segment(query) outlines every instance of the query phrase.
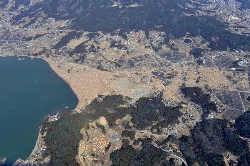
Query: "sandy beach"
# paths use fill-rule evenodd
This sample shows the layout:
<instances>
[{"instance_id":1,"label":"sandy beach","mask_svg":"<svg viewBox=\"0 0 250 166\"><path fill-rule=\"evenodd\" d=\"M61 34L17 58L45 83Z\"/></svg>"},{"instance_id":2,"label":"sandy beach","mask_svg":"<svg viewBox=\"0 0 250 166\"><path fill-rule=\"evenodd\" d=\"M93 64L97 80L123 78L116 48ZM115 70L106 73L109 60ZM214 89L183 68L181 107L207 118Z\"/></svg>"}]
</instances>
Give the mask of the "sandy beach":
<instances>
[{"instance_id":1,"label":"sandy beach","mask_svg":"<svg viewBox=\"0 0 250 166\"><path fill-rule=\"evenodd\" d=\"M43 58L58 75L69 85L77 97L78 99L78 104L75 109L75 111L81 111L81 108L85 107L93 100L99 95L114 95L123 94L121 95L132 97L134 101L138 100L141 96L147 96L157 91L161 91L168 88L164 87L159 80L151 81L150 80L151 71L143 73L139 76L132 71L128 70L123 70L114 72L110 72L102 71L84 64L79 64L63 61L65 60L59 59ZM178 86L174 83L173 85ZM147 77L146 82L145 77Z\"/></svg>"},{"instance_id":2,"label":"sandy beach","mask_svg":"<svg viewBox=\"0 0 250 166\"><path fill-rule=\"evenodd\" d=\"M70 86L77 97L78 99L78 105L77 105L75 110L79 110L87 105L94 99L99 95L107 95L114 94L117 89L113 86L111 87L110 85L114 84L114 80L116 79L113 75L112 73L98 70L82 64L77 64L49 58L43 58L58 75Z\"/></svg>"}]
</instances>

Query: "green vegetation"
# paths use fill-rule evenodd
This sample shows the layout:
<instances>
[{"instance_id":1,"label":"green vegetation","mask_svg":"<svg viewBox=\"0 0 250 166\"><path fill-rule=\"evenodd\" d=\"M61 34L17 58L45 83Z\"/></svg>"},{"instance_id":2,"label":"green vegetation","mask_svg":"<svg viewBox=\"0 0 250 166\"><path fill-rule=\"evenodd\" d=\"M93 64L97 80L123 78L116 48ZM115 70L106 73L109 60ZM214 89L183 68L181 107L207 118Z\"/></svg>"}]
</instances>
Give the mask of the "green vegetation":
<instances>
[{"instance_id":1,"label":"green vegetation","mask_svg":"<svg viewBox=\"0 0 250 166\"><path fill-rule=\"evenodd\" d=\"M184 42L187 43L191 43L193 41L189 39L185 39Z\"/></svg>"},{"instance_id":2,"label":"green vegetation","mask_svg":"<svg viewBox=\"0 0 250 166\"><path fill-rule=\"evenodd\" d=\"M156 25L162 25L162 27L157 29L157 30L166 32L165 39L165 43L168 44L169 40L179 38L185 36L188 31L191 37L198 36L202 36L205 40L210 43L209 47L213 50L227 50L227 48L233 49L250 50L250 38L243 35L234 34L227 30L228 24L218 21L216 18L208 16L184 16L183 12L191 14L195 14L193 10L184 7L182 8L179 4L184 4L190 2L190 0L151 0L141 1L143 0L121 1L123 8L115 7L106 8L102 6L109 6L114 3L111 1L99 1L92 4L90 0L72 1L57 0L59 1L46 1L41 4L37 4L29 9L22 12L13 18L13 24L29 14L30 17L35 16L36 12L41 10L47 14L47 17L52 17L58 20L64 20L71 19L73 20L70 28L76 30L73 33L79 30L83 30L93 32L101 31L105 33L113 33L119 29L120 29L119 34L126 38L126 33L133 30L144 30L148 36L150 30L156 30ZM69 34L58 43L54 48L59 48L67 43L69 39L73 39L75 35ZM143 5L135 8L127 8L124 6L133 4L135 3ZM246 7L246 0L239 0L243 2L243 6ZM58 10L59 5L64 10ZM188 39L184 42L190 42ZM161 48L153 48L157 50Z\"/></svg>"},{"instance_id":3,"label":"green vegetation","mask_svg":"<svg viewBox=\"0 0 250 166\"><path fill-rule=\"evenodd\" d=\"M224 159L223 155L210 155L208 156L209 160L207 162L208 165L211 166L216 166L214 165L219 166L226 166L224 161L222 160Z\"/></svg>"},{"instance_id":4,"label":"green vegetation","mask_svg":"<svg viewBox=\"0 0 250 166\"><path fill-rule=\"evenodd\" d=\"M89 117L96 119L102 116L105 116L106 120L107 119L109 127L111 127L115 126L115 121L125 116L126 114L126 108L119 108L119 106L124 104L126 103L122 95L115 95L113 96L106 96L102 99L101 103L98 99L99 98L94 99L87 108L87 110L95 110L95 113L89 113L88 116ZM113 111L111 112L113 113L108 112L108 109Z\"/></svg>"},{"instance_id":5,"label":"green vegetation","mask_svg":"<svg viewBox=\"0 0 250 166\"><path fill-rule=\"evenodd\" d=\"M128 145L128 142L125 141L122 146L121 149L117 150L112 153L111 152L110 158L112 161L114 166L126 166L130 165L139 166L149 166L162 164L163 165L168 165L169 163L166 159L167 153L164 151L158 148L157 148L151 144L144 144L143 149L140 151L135 150L132 145Z\"/></svg>"},{"instance_id":6,"label":"green vegetation","mask_svg":"<svg viewBox=\"0 0 250 166\"><path fill-rule=\"evenodd\" d=\"M246 166L250 165L250 153L248 153L245 155L240 156L240 157L238 161L238 166Z\"/></svg>"},{"instance_id":7,"label":"green vegetation","mask_svg":"<svg viewBox=\"0 0 250 166\"><path fill-rule=\"evenodd\" d=\"M135 131L124 130L123 132L122 130L122 137L127 137L131 139L131 140L135 140Z\"/></svg>"},{"instance_id":8,"label":"green vegetation","mask_svg":"<svg viewBox=\"0 0 250 166\"><path fill-rule=\"evenodd\" d=\"M157 123L157 127L165 127L168 125L175 124L173 123L178 123L178 117L182 115L183 114L179 111L180 107L166 107L162 101L163 99L160 97L147 98L145 97L139 99L135 104L135 106L131 106L126 108L121 108L118 106L125 103L125 102L122 97L123 96L116 96L116 98L112 96L108 96L104 98L102 102L99 102L96 98L90 105L90 107L95 110L96 110L96 114L99 116L104 116L107 118L110 127L114 126L115 124L116 119L119 119L123 117L129 113L132 117L132 122L135 126L136 128L140 129L144 129L147 127L152 126L154 120L155 121L160 121L158 125ZM106 108L110 108L114 110L113 113L106 114L107 111ZM156 112L158 109L158 113Z\"/></svg>"},{"instance_id":9,"label":"green vegetation","mask_svg":"<svg viewBox=\"0 0 250 166\"><path fill-rule=\"evenodd\" d=\"M104 126L98 123L96 123L96 126L101 129L103 134L106 134L106 130Z\"/></svg>"},{"instance_id":10,"label":"green vegetation","mask_svg":"<svg viewBox=\"0 0 250 166\"><path fill-rule=\"evenodd\" d=\"M230 122L226 120L218 119L213 119L209 120L204 120L196 125L191 131L191 136L183 136L180 140L180 148L188 163L188 165L193 165L196 161L201 165L205 165L206 163L209 165L220 165L222 166L226 164L223 161L223 155L226 151L230 151L234 155L240 156L239 162L248 163L249 159L248 160L249 152L248 147L246 141L241 139L237 133L237 131L234 131L233 128L229 127Z\"/></svg>"},{"instance_id":11,"label":"green vegetation","mask_svg":"<svg viewBox=\"0 0 250 166\"><path fill-rule=\"evenodd\" d=\"M139 145L139 143L142 143L142 146L149 144L151 144L153 140L151 139L153 138L138 138L138 139L134 141L133 145Z\"/></svg>"},{"instance_id":12,"label":"green vegetation","mask_svg":"<svg viewBox=\"0 0 250 166\"><path fill-rule=\"evenodd\" d=\"M35 40L39 38L44 36L46 34L37 34L33 37L23 37L22 40L24 41L28 41Z\"/></svg>"},{"instance_id":13,"label":"green vegetation","mask_svg":"<svg viewBox=\"0 0 250 166\"><path fill-rule=\"evenodd\" d=\"M75 158L77 154L78 144L82 136L79 132L83 127L88 127L89 122L97 119L101 116L105 116L108 121L110 126L115 126L115 121L129 114L132 116L132 121L137 129L143 129L147 127L151 127L160 131L160 127L166 127L171 124L178 123L178 116L180 116L179 107L166 107L162 102L161 96L149 98L140 98L135 104L128 107L119 107L127 102L122 95L102 97L102 101L98 98L92 101L84 113L78 114L72 114L69 112L63 112L58 121L43 124L43 130L48 132L45 141L47 148L45 155L51 155L50 165L77 165ZM243 134L248 133L249 127L241 127L248 125L249 117L249 111L236 119L236 131L230 127L230 121L219 119L204 120L196 125L191 131L191 136L184 136L179 140L172 136L157 144L162 145L168 142L178 144L189 165L191 165L197 162L201 165L213 165L224 166L223 155L227 150L236 155L240 156L239 161L240 165L248 164L250 160L250 156L246 142L240 138L238 133ZM165 161L166 153L160 149L156 148L151 144L152 138L142 138L135 140L135 132L130 130L126 130L122 132L122 137L128 137L134 141L133 145L138 145L141 141L143 149L140 151L135 150L133 146L129 145L130 141L126 139L123 140L122 148L113 152L110 157L114 165L152 165L165 163L170 164L170 161ZM188 97L197 102L209 102L209 97L205 96L199 88L187 88L183 90L184 94ZM158 122L155 126L151 126L153 121ZM103 128L103 126L97 123L98 127ZM107 152L111 145L106 147ZM87 131L85 136L88 136Z\"/></svg>"},{"instance_id":14,"label":"green vegetation","mask_svg":"<svg viewBox=\"0 0 250 166\"><path fill-rule=\"evenodd\" d=\"M109 142L109 143L105 148L105 152L109 152L107 151L109 150L111 146L111 142Z\"/></svg>"},{"instance_id":15,"label":"green vegetation","mask_svg":"<svg viewBox=\"0 0 250 166\"><path fill-rule=\"evenodd\" d=\"M115 117L105 109L109 107L114 109L117 108L120 104L124 103L122 96L108 96L103 99L103 102L99 102L96 100L93 101L88 109L92 110L95 109L97 113L87 113L73 114L67 111L63 112L58 121L50 122L51 123L45 122L43 125L43 131L47 131L47 134L45 138L45 143L48 148L46 150L45 156L51 155L51 160L49 164L52 165L78 165L75 159L75 157L77 154L79 141L82 139L82 135L80 134L80 130L84 127L88 127L89 122L94 120L100 117L100 116L104 116L113 123L115 122L116 118L121 116ZM88 135L87 131L86 133L87 137Z\"/></svg>"},{"instance_id":16,"label":"green vegetation","mask_svg":"<svg viewBox=\"0 0 250 166\"><path fill-rule=\"evenodd\" d=\"M194 48L196 49L192 49L190 52L191 55L194 55L195 58L199 58L199 57L203 56L205 50L200 48Z\"/></svg>"},{"instance_id":17,"label":"green vegetation","mask_svg":"<svg viewBox=\"0 0 250 166\"><path fill-rule=\"evenodd\" d=\"M71 31L73 32L69 32L67 35L63 36L63 37L54 47L54 49L59 49L64 46L66 46L69 41L75 38L79 38L83 33L82 31L77 32L79 31Z\"/></svg>"},{"instance_id":18,"label":"green vegetation","mask_svg":"<svg viewBox=\"0 0 250 166\"><path fill-rule=\"evenodd\" d=\"M43 130L47 130L47 134L44 140L47 147L45 154L45 156L50 155L51 155L50 165L78 165L75 159L75 157L77 154L78 146L79 142L82 138L82 135L80 133L80 129L84 127L86 124L87 120L83 114L70 114L70 112L63 112L62 116L61 114L59 120L54 122L48 123L46 122L43 126Z\"/></svg>"},{"instance_id":19,"label":"green vegetation","mask_svg":"<svg viewBox=\"0 0 250 166\"><path fill-rule=\"evenodd\" d=\"M162 163L166 164L167 163L166 160L167 153L159 148L157 148L151 144L145 146L140 152L138 156L136 156L135 160L133 164L133 165L142 166L150 166Z\"/></svg>"},{"instance_id":20,"label":"green vegetation","mask_svg":"<svg viewBox=\"0 0 250 166\"><path fill-rule=\"evenodd\" d=\"M138 152L132 147L134 146L128 145L123 145L120 150L116 150L115 152L111 153L110 158L112 161L114 166L126 166L131 165L131 164L133 161L136 155L138 155Z\"/></svg>"},{"instance_id":21,"label":"green vegetation","mask_svg":"<svg viewBox=\"0 0 250 166\"><path fill-rule=\"evenodd\" d=\"M167 136L169 137L160 142L156 142L160 145L163 145L167 143L168 142L173 143L178 145L180 143L179 139L172 135L169 135L171 136Z\"/></svg>"},{"instance_id":22,"label":"green vegetation","mask_svg":"<svg viewBox=\"0 0 250 166\"><path fill-rule=\"evenodd\" d=\"M85 130L89 130L90 128L90 126L88 122L85 126Z\"/></svg>"},{"instance_id":23,"label":"green vegetation","mask_svg":"<svg viewBox=\"0 0 250 166\"><path fill-rule=\"evenodd\" d=\"M201 88L197 87L184 87L182 88L181 89L182 93L184 94L185 98L190 98L191 101L201 106L204 114L203 117L212 111L217 111L217 108L215 103L210 100L210 98L211 98L209 94L203 94Z\"/></svg>"},{"instance_id":24,"label":"green vegetation","mask_svg":"<svg viewBox=\"0 0 250 166\"><path fill-rule=\"evenodd\" d=\"M235 127L239 132L240 135L244 137L250 138L250 112L248 111L244 113L242 113L244 114L240 116L235 120L236 124L235 122Z\"/></svg>"},{"instance_id":25,"label":"green vegetation","mask_svg":"<svg viewBox=\"0 0 250 166\"><path fill-rule=\"evenodd\" d=\"M152 125L152 121L164 119L164 125L161 121L157 126L165 126L169 124L178 123L178 118L181 114L179 111L179 107L166 107L162 102L162 98L158 96L159 97L147 98L142 98L137 101L136 106L122 107L119 106L127 103L126 98L120 95L113 95L115 96L100 96L92 101L88 107L87 107L85 112L79 114L67 112L62 112L58 121L50 122L51 123L45 122L43 126L43 131L47 131L47 134L45 138L45 143L48 148L47 149L45 155L51 155L50 165L77 165L75 158L77 154L78 146L79 142L82 138L82 135L80 134L80 130L85 127L87 129L89 128L89 122L93 121L97 119L104 115L108 122L110 127L115 126L115 121L129 114L132 116L132 120L137 128L144 128L148 126ZM116 162L121 162L128 163L132 161L131 157L133 157L137 153L132 147L128 145L123 147L124 151L118 153L122 155L129 155L130 157L122 159ZM130 137L131 141L135 139L135 132L126 130L121 134L125 137ZM143 142L143 146L151 142L151 139L138 139L137 142ZM103 133L106 133L105 127L97 123L96 126L102 129ZM154 150L158 153L157 149L153 149ZM88 136L87 130L85 134ZM151 151L153 147L149 148ZM102 100L98 99L101 97ZM155 111L158 110L158 113Z\"/></svg>"},{"instance_id":26,"label":"green vegetation","mask_svg":"<svg viewBox=\"0 0 250 166\"><path fill-rule=\"evenodd\" d=\"M84 42L82 43L75 47L75 48L73 53L77 54L80 53L84 53L86 50L86 46L87 48L86 42Z\"/></svg>"},{"instance_id":27,"label":"green vegetation","mask_svg":"<svg viewBox=\"0 0 250 166\"><path fill-rule=\"evenodd\" d=\"M44 54L48 51L47 50L46 48L43 48L43 50L33 55L36 56ZM46 54L47 56L48 58L49 56L50 55Z\"/></svg>"},{"instance_id":28,"label":"green vegetation","mask_svg":"<svg viewBox=\"0 0 250 166\"><path fill-rule=\"evenodd\" d=\"M249 151L248 148L245 148L248 146L246 141L242 140L239 136L238 133L237 133L231 129L227 128L226 127L223 131L224 137L224 142L225 146L229 151L238 156L246 155Z\"/></svg>"},{"instance_id":29,"label":"green vegetation","mask_svg":"<svg viewBox=\"0 0 250 166\"><path fill-rule=\"evenodd\" d=\"M247 100L250 102L250 96L248 96Z\"/></svg>"},{"instance_id":30,"label":"green vegetation","mask_svg":"<svg viewBox=\"0 0 250 166\"><path fill-rule=\"evenodd\" d=\"M130 114L132 117L131 121L135 126L136 128L140 129L144 129L149 126L151 127L153 124L153 122L160 121L156 126L155 128L159 129L161 127L167 127L167 125L172 125L170 124L178 123L178 117L182 115L183 114L179 111L180 107L166 107L162 101L163 99L160 97L148 98L144 98L144 97L139 99L136 103L136 107L130 107Z\"/></svg>"}]
</instances>

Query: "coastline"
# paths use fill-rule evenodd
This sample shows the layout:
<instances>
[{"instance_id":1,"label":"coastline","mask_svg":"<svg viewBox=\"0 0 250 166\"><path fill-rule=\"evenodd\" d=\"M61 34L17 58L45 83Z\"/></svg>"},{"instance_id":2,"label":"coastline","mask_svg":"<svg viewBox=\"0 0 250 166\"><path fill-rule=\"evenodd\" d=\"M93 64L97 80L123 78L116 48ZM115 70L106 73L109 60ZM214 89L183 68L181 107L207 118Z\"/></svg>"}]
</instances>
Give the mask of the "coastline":
<instances>
[{"instance_id":1,"label":"coastline","mask_svg":"<svg viewBox=\"0 0 250 166\"><path fill-rule=\"evenodd\" d=\"M44 164L45 164L50 161L50 156L47 156L45 159L41 158L43 151L47 148L45 144L44 138L46 135L46 131L42 131L42 127L44 123L48 121L48 117L52 115L49 114L45 116L42 124L39 128L39 130L37 136L35 146L30 150L32 150L28 157L24 159L22 158L15 159L16 161L12 164L15 165L25 165L40 164L37 159L43 163ZM74 93L78 98L79 94L75 92L69 84L70 81L64 79L66 78L59 74L57 74L61 72L57 72L50 66L54 66L57 64L50 61L41 56L36 57L30 56L20 55L22 56L15 55L11 55L3 56L5 55L0 55L0 57L4 57L2 58L9 57L14 57L18 59L18 61L22 61L26 59L32 59L36 58L39 59L43 59L57 75L65 81L70 87ZM6 158L1 158L0 161L0 166L5 164ZM78 105L76 106L79 106L79 102L78 100ZM51 63L49 63L47 62L49 61ZM78 108L80 107L77 107L74 109ZM78 99L79 101L79 98Z\"/></svg>"},{"instance_id":2,"label":"coastline","mask_svg":"<svg viewBox=\"0 0 250 166\"><path fill-rule=\"evenodd\" d=\"M48 164L49 160L50 160L50 156L47 156L45 159L41 158L42 151L46 150L47 147L46 146L44 140L45 135L46 137L46 132L42 132L42 126L39 127L38 137L35 146L32 151L28 158L24 160L20 158L19 157L13 165L28 165L39 164L37 165L44 164Z\"/></svg>"},{"instance_id":3,"label":"coastline","mask_svg":"<svg viewBox=\"0 0 250 166\"><path fill-rule=\"evenodd\" d=\"M135 71L130 70L124 71L109 72L96 69L89 66L85 64L79 64L67 61L63 59L59 59L39 57L47 62L52 70L68 84L78 98L78 103L74 111L80 112L92 101L100 95L106 96L109 95L116 95L120 94L131 97L135 101L141 97L149 95L153 93L157 90L160 91L165 90L168 92L177 86L179 79L172 80L173 82L170 87L166 87L161 84L161 81L155 80L154 82L150 81L150 77L151 71L145 72L138 76ZM166 93L164 93L164 98L169 98L169 96L166 96ZM144 81L145 77L148 80Z\"/></svg>"},{"instance_id":4,"label":"coastline","mask_svg":"<svg viewBox=\"0 0 250 166\"><path fill-rule=\"evenodd\" d=\"M112 80L115 79L113 75L107 72L101 71L96 69L90 68L87 66L64 61L59 59L46 58L42 57L33 57L36 58L40 58L47 62L51 69L61 78L68 84L78 99L78 103L75 109L70 111L81 112L81 109L85 107L93 100L99 95L108 95L112 93L115 89L109 87ZM50 160L50 156L48 156L44 159L40 158L42 151L46 149L46 146L44 140L45 135L46 137L46 132L42 133L41 128L42 130L42 124L39 128L39 130L35 146L27 159L24 160L19 158L13 165L41 164L47 164ZM48 121L49 114L47 115L44 122Z\"/></svg>"},{"instance_id":5,"label":"coastline","mask_svg":"<svg viewBox=\"0 0 250 166\"><path fill-rule=\"evenodd\" d=\"M0 55L1 57L5 57L14 56L18 58L18 60L25 60L25 58L29 58L33 59L34 58L43 59L57 75L65 81L69 86L78 99L78 103L75 109L71 111L81 112L81 108L85 108L89 103L97 97L97 95L109 95L114 93L115 89L110 87L115 79L115 77L111 73L103 71L98 70L82 64L77 64L66 61L62 59L56 59L48 58L44 56L39 56L37 57L21 55L23 56L11 55L3 56L5 55ZM41 159L39 154L41 154L44 149L46 149L44 138L46 136L46 132L41 132L42 124L39 128L38 137L37 135L36 143L30 154L28 158L24 159L18 158L13 165L28 164L42 164L35 161L37 159ZM43 164L49 162L49 156L43 160ZM0 159L0 165L4 163L6 159ZM50 115L46 115L44 122L48 120L45 119Z\"/></svg>"},{"instance_id":6,"label":"coastline","mask_svg":"<svg viewBox=\"0 0 250 166\"><path fill-rule=\"evenodd\" d=\"M68 84L78 99L78 103L74 111L81 112L82 107L83 108L84 108L93 100L99 95L109 95L113 94L118 91L116 90L118 89L113 86L109 86L115 83L114 82L115 78L113 74L108 72L97 70L99 69L91 68L83 64L78 64L70 62L68 62L58 59L46 58L40 57L47 62L52 70Z\"/></svg>"},{"instance_id":7,"label":"coastline","mask_svg":"<svg viewBox=\"0 0 250 166\"><path fill-rule=\"evenodd\" d=\"M25 57L29 58L39 58L44 60L56 74L66 82L72 90L78 99L78 103L75 109L71 111L78 112L82 112L87 105L92 101L99 95L105 95L103 96L121 94L125 96L131 96L135 100L143 96L148 94L152 94L156 89L160 90L167 89L161 85L159 81L151 82L149 76L151 72L143 72L143 74L139 76L135 73L131 72L130 70L126 71L108 72L99 70L91 67L85 64L77 64L66 60L61 58L48 58L44 56L33 57L27 56ZM37 138L36 144L28 158L24 160L20 159L17 160L14 165L27 164L27 163L34 164L41 164L40 162L45 163L49 162L51 156L48 156L44 159L40 158L40 155L37 156L37 152L43 152L42 148L46 148L45 144L44 139L46 133L41 133L41 125L39 131ZM35 159L39 159L40 163L35 161ZM146 80L143 78L147 78Z\"/></svg>"}]
</instances>

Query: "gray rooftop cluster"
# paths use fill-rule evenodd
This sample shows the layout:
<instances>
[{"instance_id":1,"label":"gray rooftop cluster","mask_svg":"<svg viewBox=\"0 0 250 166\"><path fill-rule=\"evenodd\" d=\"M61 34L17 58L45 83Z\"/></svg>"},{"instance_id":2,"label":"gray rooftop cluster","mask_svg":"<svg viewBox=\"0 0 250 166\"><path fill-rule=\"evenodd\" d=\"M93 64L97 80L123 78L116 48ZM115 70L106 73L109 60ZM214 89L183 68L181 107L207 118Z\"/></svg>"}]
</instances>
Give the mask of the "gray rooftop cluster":
<instances>
[{"instance_id":1,"label":"gray rooftop cluster","mask_svg":"<svg viewBox=\"0 0 250 166\"><path fill-rule=\"evenodd\" d=\"M241 68L244 67L247 62L246 58L242 58L242 59L238 61L237 65Z\"/></svg>"}]
</instances>

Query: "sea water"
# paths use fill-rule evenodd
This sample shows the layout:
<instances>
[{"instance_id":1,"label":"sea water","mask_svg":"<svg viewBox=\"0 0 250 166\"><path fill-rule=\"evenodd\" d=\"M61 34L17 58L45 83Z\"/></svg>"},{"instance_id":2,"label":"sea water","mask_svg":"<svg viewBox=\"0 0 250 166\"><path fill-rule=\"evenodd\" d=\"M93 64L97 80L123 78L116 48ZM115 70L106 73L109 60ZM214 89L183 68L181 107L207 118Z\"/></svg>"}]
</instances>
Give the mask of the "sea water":
<instances>
[{"instance_id":1,"label":"sea water","mask_svg":"<svg viewBox=\"0 0 250 166\"><path fill-rule=\"evenodd\" d=\"M38 134L39 128L43 121L46 115L67 109L71 110L75 108L78 102L77 98L68 84L55 73L43 59L31 59L27 57L0 57L0 160L7 157L6 164L12 164L17 158L26 159L34 148Z\"/></svg>"}]
</instances>

